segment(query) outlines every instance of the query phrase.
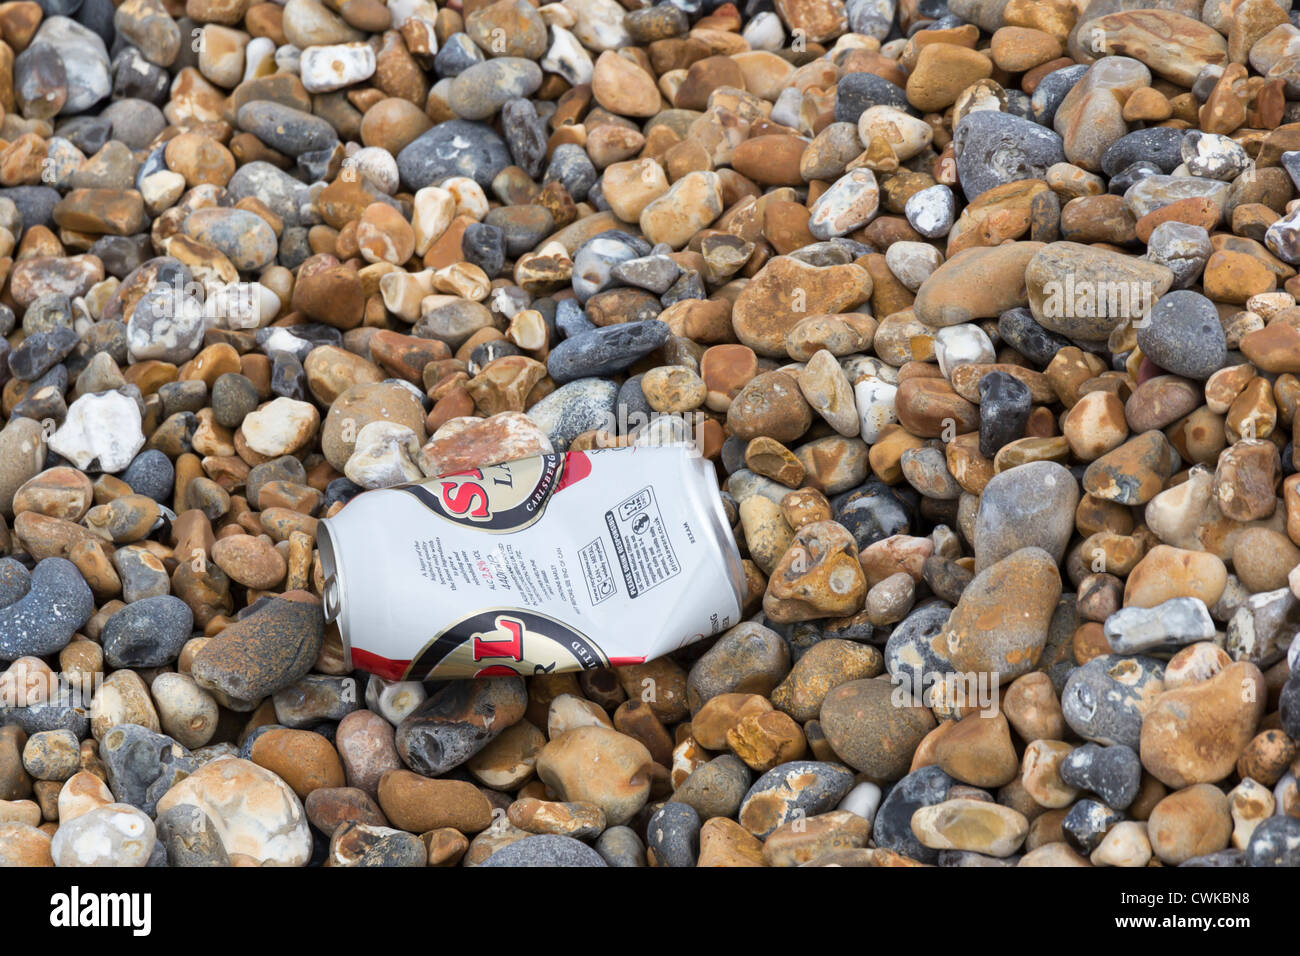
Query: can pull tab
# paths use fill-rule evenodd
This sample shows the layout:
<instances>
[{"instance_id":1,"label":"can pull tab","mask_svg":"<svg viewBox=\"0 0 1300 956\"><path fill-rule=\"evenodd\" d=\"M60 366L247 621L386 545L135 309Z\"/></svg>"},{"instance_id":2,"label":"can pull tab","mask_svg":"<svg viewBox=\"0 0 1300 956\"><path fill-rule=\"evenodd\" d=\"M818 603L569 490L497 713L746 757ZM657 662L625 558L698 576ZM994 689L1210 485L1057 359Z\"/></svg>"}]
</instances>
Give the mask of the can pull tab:
<instances>
[{"instance_id":1,"label":"can pull tab","mask_svg":"<svg viewBox=\"0 0 1300 956\"><path fill-rule=\"evenodd\" d=\"M338 581L336 573L331 573L324 579L323 588L323 606L325 621L329 624L337 619L340 610Z\"/></svg>"}]
</instances>

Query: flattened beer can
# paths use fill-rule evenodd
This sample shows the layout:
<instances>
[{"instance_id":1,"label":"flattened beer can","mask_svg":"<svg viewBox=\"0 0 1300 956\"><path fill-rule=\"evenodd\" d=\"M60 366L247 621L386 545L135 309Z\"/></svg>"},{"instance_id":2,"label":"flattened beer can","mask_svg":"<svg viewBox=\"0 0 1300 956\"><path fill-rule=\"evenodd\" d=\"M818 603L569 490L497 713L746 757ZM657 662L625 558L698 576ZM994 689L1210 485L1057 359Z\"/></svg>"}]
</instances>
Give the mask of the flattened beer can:
<instances>
[{"instance_id":1,"label":"flattened beer can","mask_svg":"<svg viewBox=\"0 0 1300 956\"><path fill-rule=\"evenodd\" d=\"M745 585L741 559L724 513L713 465L684 447L638 447L543 455L360 494L317 528L327 621L336 621L353 666L392 680L430 680L511 674L532 675L644 662L738 624Z\"/></svg>"}]
</instances>

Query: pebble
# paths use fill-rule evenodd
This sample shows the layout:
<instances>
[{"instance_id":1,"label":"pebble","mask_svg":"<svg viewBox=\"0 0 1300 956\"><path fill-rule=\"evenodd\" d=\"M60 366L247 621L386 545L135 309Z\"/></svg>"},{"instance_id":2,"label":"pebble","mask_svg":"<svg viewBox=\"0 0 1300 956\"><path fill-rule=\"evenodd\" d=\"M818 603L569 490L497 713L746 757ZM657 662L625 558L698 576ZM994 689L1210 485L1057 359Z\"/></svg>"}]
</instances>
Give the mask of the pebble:
<instances>
[{"instance_id":1,"label":"pebble","mask_svg":"<svg viewBox=\"0 0 1300 956\"><path fill-rule=\"evenodd\" d=\"M1293 326L1297 164L1286 98L1292 28L1273 4L1075 13L1011 3L782 0L763 10L684 1L631 10L611 1L339 4L54 0L0 10L12 73L0 159L0 271L8 270L0 352L0 661L0 790L4 862L62 863L79 828L110 836L88 859L175 865L515 865L1146 865L1293 862L1291 752L1300 692L1283 667L1298 620L1290 573L1300 548L1290 446L1300 345ZM717 471L749 586L742 614L696 645L635 667L432 686L378 679L353 665L319 604L316 525L355 494L535 454L692 438ZM1002 689L997 716L948 697L968 677ZM116 817L154 828L129 854L110 832ZM653 702L638 699L641 676L673 689Z\"/></svg>"},{"instance_id":2,"label":"pebble","mask_svg":"<svg viewBox=\"0 0 1300 956\"><path fill-rule=\"evenodd\" d=\"M245 759L225 758L205 764L167 790L157 803L160 816L176 808L191 807L205 814L214 824L224 850L229 857L241 856L258 864L302 866L311 856L312 841L305 812L299 798L287 784L273 773Z\"/></svg>"},{"instance_id":3,"label":"pebble","mask_svg":"<svg viewBox=\"0 0 1300 956\"><path fill-rule=\"evenodd\" d=\"M608 865L602 856L595 850L576 839L563 835L547 834L528 837L512 843L494 852L489 858L478 865L485 867L506 867L529 866L552 867L602 867Z\"/></svg>"},{"instance_id":4,"label":"pebble","mask_svg":"<svg viewBox=\"0 0 1300 956\"><path fill-rule=\"evenodd\" d=\"M111 803L61 823L50 844L50 853L57 867L142 867L148 865L155 845L156 834L154 821L138 809L125 804Z\"/></svg>"}]
</instances>

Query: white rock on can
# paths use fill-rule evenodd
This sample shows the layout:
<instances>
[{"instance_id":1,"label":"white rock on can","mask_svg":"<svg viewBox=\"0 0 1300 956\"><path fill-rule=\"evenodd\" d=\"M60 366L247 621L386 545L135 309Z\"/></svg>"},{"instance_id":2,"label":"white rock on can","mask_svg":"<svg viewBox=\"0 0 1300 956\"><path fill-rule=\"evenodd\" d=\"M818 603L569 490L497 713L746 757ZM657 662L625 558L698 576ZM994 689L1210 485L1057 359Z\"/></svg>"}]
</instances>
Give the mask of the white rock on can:
<instances>
[{"instance_id":1,"label":"white rock on can","mask_svg":"<svg viewBox=\"0 0 1300 956\"><path fill-rule=\"evenodd\" d=\"M541 455L360 494L317 527L326 620L336 622L351 665L389 680L430 680L513 674L531 675L640 663L727 630L739 622L745 587L743 566L723 508L713 464L686 447L639 447Z\"/></svg>"}]
</instances>

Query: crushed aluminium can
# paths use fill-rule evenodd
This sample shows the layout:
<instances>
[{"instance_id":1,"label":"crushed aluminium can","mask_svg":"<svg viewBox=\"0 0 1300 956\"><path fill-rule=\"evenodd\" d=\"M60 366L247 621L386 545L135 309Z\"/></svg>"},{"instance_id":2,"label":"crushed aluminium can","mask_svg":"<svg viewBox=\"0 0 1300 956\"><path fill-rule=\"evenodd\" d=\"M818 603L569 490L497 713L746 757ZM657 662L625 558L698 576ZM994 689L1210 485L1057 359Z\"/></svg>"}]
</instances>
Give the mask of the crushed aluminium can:
<instances>
[{"instance_id":1,"label":"crushed aluminium can","mask_svg":"<svg viewBox=\"0 0 1300 956\"><path fill-rule=\"evenodd\" d=\"M432 680L513 674L530 675L641 663L738 624L745 587L742 562L725 515L713 465L685 446L624 448L542 455L360 494L317 528L326 621L336 621L352 666L391 680Z\"/></svg>"}]
</instances>

